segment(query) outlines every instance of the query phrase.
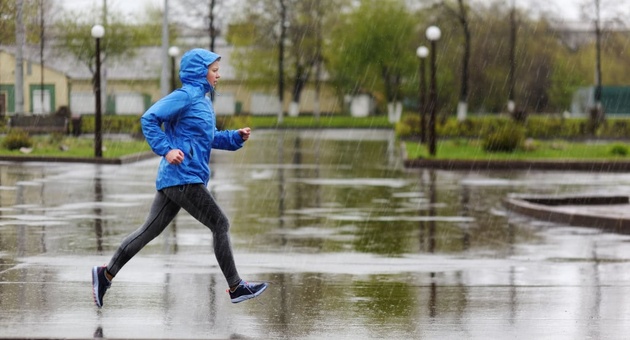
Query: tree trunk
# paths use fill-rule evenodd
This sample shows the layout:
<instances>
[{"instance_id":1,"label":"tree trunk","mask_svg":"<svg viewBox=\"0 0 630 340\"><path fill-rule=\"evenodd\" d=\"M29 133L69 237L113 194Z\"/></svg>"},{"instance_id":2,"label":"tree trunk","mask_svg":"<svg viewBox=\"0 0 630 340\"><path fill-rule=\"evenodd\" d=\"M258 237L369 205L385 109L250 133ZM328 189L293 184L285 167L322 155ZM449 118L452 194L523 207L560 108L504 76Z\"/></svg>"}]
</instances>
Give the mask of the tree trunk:
<instances>
[{"instance_id":1,"label":"tree trunk","mask_svg":"<svg viewBox=\"0 0 630 340\"><path fill-rule=\"evenodd\" d=\"M16 57L15 78L15 113L21 114L24 113L24 76L23 65L24 61L23 54L23 50L25 43L25 29L23 19L23 0L17 0L16 27L16 45L17 45L15 57Z\"/></svg>"},{"instance_id":2,"label":"tree trunk","mask_svg":"<svg viewBox=\"0 0 630 340\"><path fill-rule=\"evenodd\" d=\"M299 112L300 108L299 102L293 101L291 101L289 109L289 116L294 117L295 117L299 116Z\"/></svg>"},{"instance_id":3,"label":"tree trunk","mask_svg":"<svg viewBox=\"0 0 630 340\"><path fill-rule=\"evenodd\" d=\"M401 101L393 101L395 102L390 102L387 104L388 118L389 122L393 124L399 122L401 117L402 113L403 106Z\"/></svg>"},{"instance_id":4,"label":"tree trunk","mask_svg":"<svg viewBox=\"0 0 630 340\"><path fill-rule=\"evenodd\" d=\"M467 117L468 86L469 70L469 63L471 51L471 37L467 15L463 0L459 0L460 14L460 20L464 33L464 54L462 62L462 72L460 100L458 107L457 117L458 121L464 121Z\"/></svg>"}]
</instances>

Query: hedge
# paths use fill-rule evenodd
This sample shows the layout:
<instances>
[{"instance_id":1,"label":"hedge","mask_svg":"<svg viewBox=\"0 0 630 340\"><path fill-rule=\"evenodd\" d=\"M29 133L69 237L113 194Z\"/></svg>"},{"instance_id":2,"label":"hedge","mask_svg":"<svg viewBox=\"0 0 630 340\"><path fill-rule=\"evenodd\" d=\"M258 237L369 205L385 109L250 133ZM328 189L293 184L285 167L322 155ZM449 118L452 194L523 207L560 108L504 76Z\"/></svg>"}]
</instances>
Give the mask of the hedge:
<instances>
[{"instance_id":1,"label":"hedge","mask_svg":"<svg viewBox=\"0 0 630 340\"><path fill-rule=\"evenodd\" d=\"M567 118L549 115L533 115L528 117L523 125L525 137L537 139L586 139L590 138L611 139L630 139L630 118L607 118L594 135L589 131L589 118ZM445 120L439 118L436 122L436 134L442 138L483 138L487 135L518 123L506 116L474 116L460 122L453 116ZM416 114L407 114L396 126L396 133L399 138L418 138L420 134L420 117Z\"/></svg>"}]
</instances>

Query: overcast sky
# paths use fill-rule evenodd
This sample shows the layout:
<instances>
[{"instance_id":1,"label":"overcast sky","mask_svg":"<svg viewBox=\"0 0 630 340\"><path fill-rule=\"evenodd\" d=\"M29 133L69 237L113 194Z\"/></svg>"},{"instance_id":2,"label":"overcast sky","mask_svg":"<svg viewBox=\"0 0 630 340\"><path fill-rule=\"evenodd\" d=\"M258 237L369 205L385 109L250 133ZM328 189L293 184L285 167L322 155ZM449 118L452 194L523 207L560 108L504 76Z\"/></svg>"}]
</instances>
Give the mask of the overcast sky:
<instances>
[{"instance_id":1,"label":"overcast sky","mask_svg":"<svg viewBox=\"0 0 630 340\"><path fill-rule=\"evenodd\" d=\"M118 10L128 14L136 14L146 8L148 4L162 8L164 4L164 0L107 0L108 8ZM555 12L557 16L562 17L568 20L578 20L580 11L579 4L584 0L546 0L545 3ZM103 0L57 0L65 9L72 10L86 10L102 5ZM540 6L541 0L515 0L517 7ZM169 0L169 2L175 2L178 0Z\"/></svg>"}]
</instances>

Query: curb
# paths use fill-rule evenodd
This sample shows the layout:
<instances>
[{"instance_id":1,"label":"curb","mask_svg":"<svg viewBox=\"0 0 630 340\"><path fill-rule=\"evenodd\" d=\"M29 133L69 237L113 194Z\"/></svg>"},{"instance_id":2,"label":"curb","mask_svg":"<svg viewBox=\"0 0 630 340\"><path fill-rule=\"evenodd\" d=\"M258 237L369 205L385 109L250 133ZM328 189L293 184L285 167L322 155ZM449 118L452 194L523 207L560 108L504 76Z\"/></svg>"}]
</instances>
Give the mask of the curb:
<instances>
[{"instance_id":1,"label":"curb","mask_svg":"<svg viewBox=\"0 0 630 340\"><path fill-rule=\"evenodd\" d=\"M607 161L511 161L499 160L491 161L459 160L405 159L404 164L406 168L421 168L445 170L532 170L571 171L606 172L630 172L630 161L613 162Z\"/></svg>"},{"instance_id":2,"label":"curb","mask_svg":"<svg viewBox=\"0 0 630 340\"><path fill-rule=\"evenodd\" d=\"M551 196L545 197L521 195L514 194L507 197L503 202L504 205L508 210L544 221L584 227L596 228L601 230L625 234L630 234L630 219L625 216L613 216L603 213L589 210L589 206L620 205L628 205L629 201L629 196ZM557 209L564 205L580 207L571 212Z\"/></svg>"},{"instance_id":3,"label":"curb","mask_svg":"<svg viewBox=\"0 0 630 340\"><path fill-rule=\"evenodd\" d=\"M149 152L143 152L129 155L118 158L104 158L60 157L34 156L0 156L0 161L5 162L47 162L70 163L85 163L109 165L122 165L140 161L154 157L158 157L151 151Z\"/></svg>"}]
</instances>

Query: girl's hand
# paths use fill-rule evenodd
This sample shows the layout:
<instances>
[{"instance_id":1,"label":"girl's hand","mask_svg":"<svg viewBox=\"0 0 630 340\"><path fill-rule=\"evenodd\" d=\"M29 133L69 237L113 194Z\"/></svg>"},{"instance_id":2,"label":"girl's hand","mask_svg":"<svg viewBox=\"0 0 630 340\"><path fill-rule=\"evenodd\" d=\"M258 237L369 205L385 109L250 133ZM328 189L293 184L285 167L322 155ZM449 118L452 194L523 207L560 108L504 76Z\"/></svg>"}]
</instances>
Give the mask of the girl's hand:
<instances>
[{"instance_id":1,"label":"girl's hand","mask_svg":"<svg viewBox=\"0 0 630 340\"><path fill-rule=\"evenodd\" d=\"M244 127L246 128L239 129L238 132L241 137L244 141L246 141L248 140L251 133L251 129L248 127Z\"/></svg>"},{"instance_id":2,"label":"girl's hand","mask_svg":"<svg viewBox=\"0 0 630 340\"><path fill-rule=\"evenodd\" d=\"M171 149L165 156L165 157L169 164L177 165L182 163L184 158L184 154L181 150L177 149Z\"/></svg>"}]
</instances>

